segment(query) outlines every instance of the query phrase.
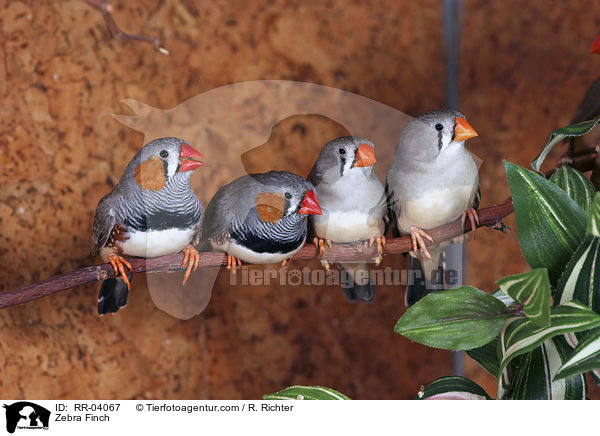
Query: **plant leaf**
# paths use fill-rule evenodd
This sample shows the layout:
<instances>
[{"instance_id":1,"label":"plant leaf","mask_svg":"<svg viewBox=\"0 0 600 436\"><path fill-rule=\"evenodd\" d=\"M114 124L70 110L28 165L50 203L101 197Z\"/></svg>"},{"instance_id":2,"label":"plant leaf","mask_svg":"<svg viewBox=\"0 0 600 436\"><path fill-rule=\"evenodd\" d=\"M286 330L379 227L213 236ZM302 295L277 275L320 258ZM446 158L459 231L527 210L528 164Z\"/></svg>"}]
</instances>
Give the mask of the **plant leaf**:
<instances>
[{"instance_id":1,"label":"plant leaf","mask_svg":"<svg viewBox=\"0 0 600 436\"><path fill-rule=\"evenodd\" d=\"M582 303L587 306L592 308L595 312L600 313L600 238L587 235L580 246L567 265L557 285L557 293L554 304L557 306L574 300Z\"/></svg>"},{"instance_id":2,"label":"plant leaf","mask_svg":"<svg viewBox=\"0 0 600 436\"><path fill-rule=\"evenodd\" d=\"M553 381L558 370L566 359L572 349L567 345L562 337L558 336L544 342L538 347L516 359L513 364L514 373L508 392L501 398L512 399L585 399L586 393L586 386L583 376L572 377L567 380Z\"/></svg>"},{"instance_id":3,"label":"plant leaf","mask_svg":"<svg viewBox=\"0 0 600 436\"><path fill-rule=\"evenodd\" d=\"M532 350L547 340L558 335L570 332L576 332L600 326L600 316L579 302L568 302L551 309L551 322L549 327L538 327L531 320L521 317L514 317L508 320L500 335L500 348L502 356L498 378L500 383L502 378L502 372L508 363L514 358Z\"/></svg>"},{"instance_id":4,"label":"plant leaf","mask_svg":"<svg viewBox=\"0 0 600 436\"><path fill-rule=\"evenodd\" d=\"M590 218L588 222L587 233L596 237L600 237L600 192L598 192L594 195L590 211Z\"/></svg>"},{"instance_id":5,"label":"plant leaf","mask_svg":"<svg viewBox=\"0 0 600 436\"><path fill-rule=\"evenodd\" d=\"M492 399L487 394L483 388L468 378L457 376L447 376L436 380L420 392L417 398L419 400L438 400L442 399L455 400L488 400Z\"/></svg>"},{"instance_id":6,"label":"plant leaf","mask_svg":"<svg viewBox=\"0 0 600 436\"><path fill-rule=\"evenodd\" d=\"M498 354L498 349L499 339L497 337L487 344L477 348L466 350L467 354L491 374L495 377L497 376L500 370L500 360Z\"/></svg>"},{"instance_id":7,"label":"plant leaf","mask_svg":"<svg viewBox=\"0 0 600 436\"><path fill-rule=\"evenodd\" d=\"M454 350L463 350L479 347L489 342L498 335L510 315L508 310L502 302L488 294L474 287L459 287L444 291L430 294L408 309L396 324L394 331L414 341L433 347Z\"/></svg>"},{"instance_id":8,"label":"plant leaf","mask_svg":"<svg viewBox=\"0 0 600 436\"><path fill-rule=\"evenodd\" d=\"M590 180L581 172L567 165L563 165L556 170L550 177L549 180L553 182L567 193L584 211L589 212L594 194L594 187Z\"/></svg>"},{"instance_id":9,"label":"plant leaf","mask_svg":"<svg viewBox=\"0 0 600 436\"><path fill-rule=\"evenodd\" d=\"M553 183L539 175L509 162L505 162L505 168L510 187L515 210L515 215L520 245L525 258L532 269L541 268L547 268L551 283L556 284L564 268L584 237L587 220L587 214L565 192Z\"/></svg>"},{"instance_id":10,"label":"plant leaf","mask_svg":"<svg viewBox=\"0 0 600 436\"><path fill-rule=\"evenodd\" d=\"M505 278L497 282L502 291L514 298L515 300L524 305L524 314L536 325L543 327L550 325L550 303L551 297L549 280L546 268L539 268L522 274L514 275Z\"/></svg>"},{"instance_id":11,"label":"plant leaf","mask_svg":"<svg viewBox=\"0 0 600 436\"><path fill-rule=\"evenodd\" d=\"M594 370L600 369L600 328L595 328L586 333L568 359L561 367L556 374L554 379L557 380Z\"/></svg>"},{"instance_id":12,"label":"plant leaf","mask_svg":"<svg viewBox=\"0 0 600 436\"><path fill-rule=\"evenodd\" d=\"M555 145L567 137L578 136L582 136L588 132L600 121L600 117L595 119L560 128L552 132L543 149L531 164L532 168L538 172L541 166L541 165L546 157Z\"/></svg>"},{"instance_id":13,"label":"plant leaf","mask_svg":"<svg viewBox=\"0 0 600 436\"><path fill-rule=\"evenodd\" d=\"M349 400L349 398L343 394L330 388L319 386L291 386L281 391L271 394L262 395L264 400Z\"/></svg>"},{"instance_id":14,"label":"plant leaf","mask_svg":"<svg viewBox=\"0 0 600 436\"><path fill-rule=\"evenodd\" d=\"M515 300L500 289L499 289L494 292L491 295L501 301L508 307L512 305L517 303Z\"/></svg>"}]
</instances>

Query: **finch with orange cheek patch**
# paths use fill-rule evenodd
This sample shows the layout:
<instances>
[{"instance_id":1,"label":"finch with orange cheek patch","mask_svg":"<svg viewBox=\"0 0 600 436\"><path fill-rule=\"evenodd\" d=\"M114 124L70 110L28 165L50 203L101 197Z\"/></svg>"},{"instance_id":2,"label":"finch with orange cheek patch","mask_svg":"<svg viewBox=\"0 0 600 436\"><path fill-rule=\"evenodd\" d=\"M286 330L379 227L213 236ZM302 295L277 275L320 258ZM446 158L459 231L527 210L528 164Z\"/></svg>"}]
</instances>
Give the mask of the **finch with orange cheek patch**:
<instances>
[{"instance_id":1,"label":"finch with orange cheek patch","mask_svg":"<svg viewBox=\"0 0 600 436\"><path fill-rule=\"evenodd\" d=\"M312 184L300 176L289 172L271 171L266 173L245 175L222 187L211 200L207 207L203 227L203 235L211 244L214 250L226 252L228 256L228 268L235 272L236 265L241 265L241 261L256 264L264 264L285 262L301 249L305 241L307 232L307 215L322 213Z\"/></svg>"},{"instance_id":2,"label":"finch with orange cheek patch","mask_svg":"<svg viewBox=\"0 0 600 436\"><path fill-rule=\"evenodd\" d=\"M192 171L204 164L196 159L204 157L189 144L178 138L170 137L157 139L145 145L131 160L119 182L112 191L99 202L95 215L92 232L92 255L100 255L104 261L111 263L118 277L104 281L99 292L98 303L98 314L114 313L126 305L130 288L131 266L122 255L150 258L178 252L184 250L185 254L182 266L186 268L184 285L192 269L196 269L199 257L197 250L191 244L198 244L201 234L203 207L191 188L190 179Z\"/></svg>"}]
</instances>

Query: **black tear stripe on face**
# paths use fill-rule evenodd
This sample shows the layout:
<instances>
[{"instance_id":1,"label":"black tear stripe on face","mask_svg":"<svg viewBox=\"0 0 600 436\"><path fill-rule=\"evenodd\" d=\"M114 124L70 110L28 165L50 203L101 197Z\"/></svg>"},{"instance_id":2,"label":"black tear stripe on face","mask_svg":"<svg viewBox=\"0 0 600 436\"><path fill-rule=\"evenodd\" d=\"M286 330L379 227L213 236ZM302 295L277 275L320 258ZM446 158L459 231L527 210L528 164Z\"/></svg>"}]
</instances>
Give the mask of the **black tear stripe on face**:
<instances>
[{"instance_id":1,"label":"black tear stripe on face","mask_svg":"<svg viewBox=\"0 0 600 436\"><path fill-rule=\"evenodd\" d=\"M341 162L340 173L341 178L343 175L346 159L345 157L341 156L340 157Z\"/></svg>"},{"instance_id":2,"label":"black tear stripe on face","mask_svg":"<svg viewBox=\"0 0 600 436\"><path fill-rule=\"evenodd\" d=\"M438 149L440 152L443 146L442 137L442 131L438 131Z\"/></svg>"},{"instance_id":3,"label":"black tear stripe on face","mask_svg":"<svg viewBox=\"0 0 600 436\"><path fill-rule=\"evenodd\" d=\"M231 234L232 238L236 240L241 245L257 253L268 253L272 254L279 253L288 253L300 247L304 241L305 234L303 231L296 239L288 241L279 241L267 238L264 236L249 232L242 234L234 230Z\"/></svg>"},{"instance_id":4,"label":"black tear stripe on face","mask_svg":"<svg viewBox=\"0 0 600 436\"><path fill-rule=\"evenodd\" d=\"M163 160L161 159L163 163L164 169L165 178L167 178L169 177L168 172L168 162L165 160ZM177 170L177 172L179 168L179 164Z\"/></svg>"}]
</instances>

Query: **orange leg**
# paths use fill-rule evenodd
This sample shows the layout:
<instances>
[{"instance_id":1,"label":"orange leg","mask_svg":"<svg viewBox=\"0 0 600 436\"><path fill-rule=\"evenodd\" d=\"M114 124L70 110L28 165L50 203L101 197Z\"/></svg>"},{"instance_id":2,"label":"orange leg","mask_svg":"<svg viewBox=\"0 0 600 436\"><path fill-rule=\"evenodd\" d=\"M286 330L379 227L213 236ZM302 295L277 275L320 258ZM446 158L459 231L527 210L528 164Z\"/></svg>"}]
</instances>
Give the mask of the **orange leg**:
<instances>
[{"instance_id":1,"label":"orange leg","mask_svg":"<svg viewBox=\"0 0 600 436\"><path fill-rule=\"evenodd\" d=\"M287 263L292 261L294 257L294 255L293 255L287 259L284 259L281 264L281 268L282 267L286 266Z\"/></svg>"},{"instance_id":2,"label":"orange leg","mask_svg":"<svg viewBox=\"0 0 600 436\"><path fill-rule=\"evenodd\" d=\"M461 224L464 229L464 224L468 215L469 219L473 233L473 239L475 239L475 237L476 229L479 224L479 218L477 213L476 210L471 208L472 209L468 209L463 212L461 220Z\"/></svg>"},{"instance_id":3,"label":"orange leg","mask_svg":"<svg viewBox=\"0 0 600 436\"><path fill-rule=\"evenodd\" d=\"M236 274L236 267L238 266L242 267L242 261L239 259L235 257L228 254L227 255L227 270L231 270L232 274Z\"/></svg>"},{"instance_id":4,"label":"orange leg","mask_svg":"<svg viewBox=\"0 0 600 436\"><path fill-rule=\"evenodd\" d=\"M198 251L189 243L184 249L184 258L181 267L186 268L186 272L183 281L183 285L185 285L189 277L191 272L197 269L200 257Z\"/></svg>"},{"instance_id":5,"label":"orange leg","mask_svg":"<svg viewBox=\"0 0 600 436\"><path fill-rule=\"evenodd\" d=\"M131 272L132 268L131 265L122 257L116 254L112 253L107 257L112 266L116 276L121 276L121 277L127 285L129 290L131 290L131 286L125 270L127 267Z\"/></svg>"},{"instance_id":6,"label":"orange leg","mask_svg":"<svg viewBox=\"0 0 600 436\"><path fill-rule=\"evenodd\" d=\"M378 256L374 259L377 266L381 263L383 255L383 250L386 243L386 240L385 236L379 236L375 238L370 238L369 242L369 246L372 247L374 242L378 243L377 244L378 252Z\"/></svg>"},{"instance_id":7,"label":"orange leg","mask_svg":"<svg viewBox=\"0 0 600 436\"><path fill-rule=\"evenodd\" d=\"M324 248L325 242L329 248L332 248L332 244L331 240L325 239L323 239L315 237L314 239L313 237L313 243L315 247L319 249L320 254L322 258L324 254Z\"/></svg>"},{"instance_id":8,"label":"orange leg","mask_svg":"<svg viewBox=\"0 0 600 436\"><path fill-rule=\"evenodd\" d=\"M432 258L426 247L425 241L424 241L423 237L427 239L431 242L433 242L433 238L423 230L413 226L410 229L413 248L413 251L417 251L419 247L422 248L424 255L430 259Z\"/></svg>"}]
</instances>

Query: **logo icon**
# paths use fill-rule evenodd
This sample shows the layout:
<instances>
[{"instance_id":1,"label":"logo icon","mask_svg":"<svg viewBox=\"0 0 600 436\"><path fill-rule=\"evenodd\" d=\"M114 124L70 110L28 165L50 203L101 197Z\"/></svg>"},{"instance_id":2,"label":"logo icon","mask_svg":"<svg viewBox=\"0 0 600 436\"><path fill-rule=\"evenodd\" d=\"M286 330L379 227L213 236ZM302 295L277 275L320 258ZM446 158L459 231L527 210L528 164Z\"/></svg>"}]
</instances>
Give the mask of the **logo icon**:
<instances>
[{"instance_id":1,"label":"logo icon","mask_svg":"<svg viewBox=\"0 0 600 436\"><path fill-rule=\"evenodd\" d=\"M7 405L2 405L6 410L6 428L9 433L14 433L16 429L48 429L50 416L50 411L43 407L31 402L22 401Z\"/></svg>"}]
</instances>

